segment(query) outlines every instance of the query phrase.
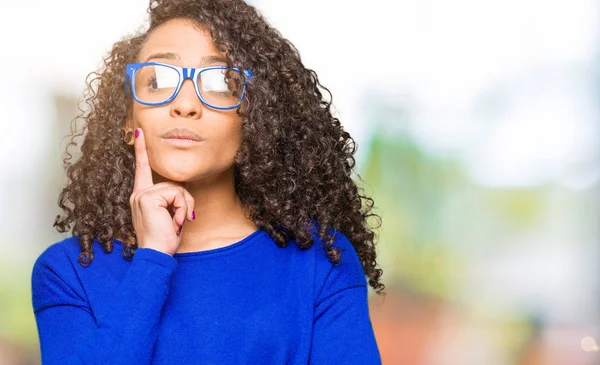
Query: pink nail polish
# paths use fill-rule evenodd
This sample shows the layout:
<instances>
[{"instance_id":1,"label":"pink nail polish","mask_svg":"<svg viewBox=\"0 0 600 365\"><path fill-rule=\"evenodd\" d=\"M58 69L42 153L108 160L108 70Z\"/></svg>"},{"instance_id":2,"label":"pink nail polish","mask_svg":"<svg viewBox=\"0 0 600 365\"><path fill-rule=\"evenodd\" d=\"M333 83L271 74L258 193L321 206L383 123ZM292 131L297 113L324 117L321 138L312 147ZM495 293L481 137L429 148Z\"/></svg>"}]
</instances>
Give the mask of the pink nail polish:
<instances>
[{"instance_id":1,"label":"pink nail polish","mask_svg":"<svg viewBox=\"0 0 600 365\"><path fill-rule=\"evenodd\" d=\"M135 132L135 138L138 138L139 134L139 131L136 127Z\"/></svg>"},{"instance_id":2,"label":"pink nail polish","mask_svg":"<svg viewBox=\"0 0 600 365\"><path fill-rule=\"evenodd\" d=\"M177 235L178 234L179 236L182 230L183 226L183 225L179 228Z\"/></svg>"},{"instance_id":3,"label":"pink nail polish","mask_svg":"<svg viewBox=\"0 0 600 365\"><path fill-rule=\"evenodd\" d=\"M193 210L192 215L192 220L195 220L195 210Z\"/></svg>"}]
</instances>

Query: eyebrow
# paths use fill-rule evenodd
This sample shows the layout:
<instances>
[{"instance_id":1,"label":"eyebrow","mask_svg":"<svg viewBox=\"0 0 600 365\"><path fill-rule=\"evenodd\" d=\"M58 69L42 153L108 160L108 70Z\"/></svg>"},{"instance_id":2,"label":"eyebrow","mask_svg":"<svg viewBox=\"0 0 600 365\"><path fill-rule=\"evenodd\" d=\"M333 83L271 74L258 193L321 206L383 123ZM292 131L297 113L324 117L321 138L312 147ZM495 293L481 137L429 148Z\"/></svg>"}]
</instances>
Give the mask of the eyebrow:
<instances>
[{"instance_id":1,"label":"eyebrow","mask_svg":"<svg viewBox=\"0 0 600 365\"><path fill-rule=\"evenodd\" d=\"M171 52L158 52L160 53L155 53L151 55L147 58L145 62L147 62L152 59L164 59L180 61L181 59L178 53ZM225 57L214 55L210 55L201 57L201 64L227 63L227 61Z\"/></svg>"}]
</instances>

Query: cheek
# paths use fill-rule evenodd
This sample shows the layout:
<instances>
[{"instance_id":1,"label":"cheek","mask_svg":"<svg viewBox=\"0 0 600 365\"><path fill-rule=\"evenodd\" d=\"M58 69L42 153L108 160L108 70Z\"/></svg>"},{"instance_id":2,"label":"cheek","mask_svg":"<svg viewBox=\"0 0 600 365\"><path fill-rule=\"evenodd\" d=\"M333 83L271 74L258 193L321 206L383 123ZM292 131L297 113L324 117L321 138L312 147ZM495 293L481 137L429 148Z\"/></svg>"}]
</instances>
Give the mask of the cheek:
<instances>
[{"instance_id":1,"label":"cheek","mask_svg":"<svg viewBox=\"0 0 600 365\"><path fill-rule=\"evenodd\" d=\"M145 130L149 130L155 129L158 124L156 121L165 120L165 112L168 118L168 111L164 111L164 107L148 107L140 105L136 105L133 110L133 118L135 125L135 127L139 127Z\"/></svg>"},{"instance_id":2,"label":"cheek","mask_svg":"<svg viewBox=\"0 0 600 365\"><path fill-rule=\"evenodd\" d=\"M214 142L213 147L219 155L228 160L232 160L239 149L242 139L241 120L236 120L226 123L222 123L219 128L215 128L214 133L214 139L210 142Z\"/></svg>"}]
</instances>

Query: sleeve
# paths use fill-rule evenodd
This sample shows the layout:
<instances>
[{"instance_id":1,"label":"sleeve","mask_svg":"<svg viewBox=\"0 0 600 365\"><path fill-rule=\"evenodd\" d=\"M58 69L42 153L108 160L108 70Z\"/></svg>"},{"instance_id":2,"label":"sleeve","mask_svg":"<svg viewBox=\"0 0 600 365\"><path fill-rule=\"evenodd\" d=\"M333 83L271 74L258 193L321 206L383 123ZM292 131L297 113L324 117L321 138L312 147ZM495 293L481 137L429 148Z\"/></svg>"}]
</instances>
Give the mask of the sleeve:
<instances>
[{"instance_id":1,"label":"sleeve","mask_svg":"<svg viewBox=\"0 0 600 365\"><path fill-rule=\"evenodd\" d=\"M360 260L353 246L343 234L336 232L336 240L333 244L343 252L340 262L333 266L325 255L325 260L318 258L317 263L326 261L328 265L327 271L323 271L324 280L316 280L315 283L320 283L321 289L317 288L313 321L313 338L311 347L310 364L331 364L335 363L369 365L381 364L380 355L369 314L368 301L368 287ZM323 254L325 250L315 250Z\"/></svg>"},{"instance_id":2,"label":"sleeve","mask_svg":"<svg viewBox=\"0 0 600 365\"><path fill-rule=\"evenodd\" d=\"M168 295L170 279L177 263L173 257L158 251L147 248L139 248L135 254L125 276L117 288L107 301L108 309L105 315L98 318L94 316L85 297L85 293L67 255L58 246L47 249L36 261L33 267L31 282L33 308L38 331L43 365L100 364L149 364L157 334L157 329L162 309Z\"/></svg>"}]
</instances>

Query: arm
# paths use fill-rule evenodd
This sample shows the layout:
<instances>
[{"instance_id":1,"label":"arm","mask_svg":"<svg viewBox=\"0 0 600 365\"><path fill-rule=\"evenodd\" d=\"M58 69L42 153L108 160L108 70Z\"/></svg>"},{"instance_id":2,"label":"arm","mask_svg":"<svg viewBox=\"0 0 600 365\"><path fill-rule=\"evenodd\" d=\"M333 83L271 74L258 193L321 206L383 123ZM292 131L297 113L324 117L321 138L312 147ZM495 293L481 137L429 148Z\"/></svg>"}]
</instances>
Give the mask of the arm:
<instances>
[{"instance_id":1,"label":"arm","mask_svg":"<svg viewBox=\"0 0 600 365\"><path fill-rule=\"evenodd\" d=\"M176 265L175 259L169 255L150 249L139 248L136 252L129 268L121 283L107 300L106 316L96 318L85 297L85 293L68 257L59 247L53 247L42 254L35 263L32 274L32 299L39 337L43 365L64 364L149 364L157 334L157 329L162 309L168 294L170 279Z\"/></svg>"},{"instance_id":2,"label":"arm","mask_svg":"<svg viewBox=\"0 0 600 365\"><path fill-rule=\"evenodd\" d=\"M345 364L368 365L381 364L381 360L369 315L367 296L367 287L362 284L345 288L325 298L316 306L313 329L313 340L310 359L310 364Z\"/></svg>"},{"instance_id":3,"label":"arm","mask_svg":"<svg viewBox=\"0 0 600 365\"><path fill-rule=\"evenodd\" d=\"M310 364L325 364L372 365L381 364L380 355L369 314L368 299L368 287L360 259L348 238L339 231L334 231L336 239L333 245L339 248L342 253L340 261L333 266L322 247L316 250L315 291L313 326L313 337L310 358Z\"/></svg>"}]
</instances>

